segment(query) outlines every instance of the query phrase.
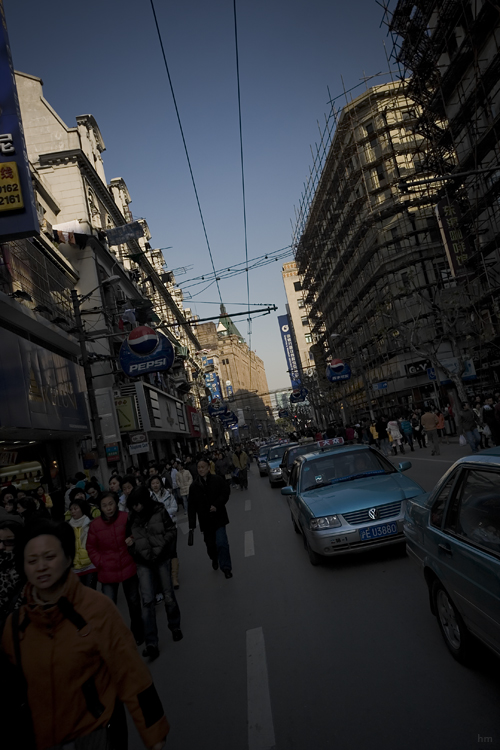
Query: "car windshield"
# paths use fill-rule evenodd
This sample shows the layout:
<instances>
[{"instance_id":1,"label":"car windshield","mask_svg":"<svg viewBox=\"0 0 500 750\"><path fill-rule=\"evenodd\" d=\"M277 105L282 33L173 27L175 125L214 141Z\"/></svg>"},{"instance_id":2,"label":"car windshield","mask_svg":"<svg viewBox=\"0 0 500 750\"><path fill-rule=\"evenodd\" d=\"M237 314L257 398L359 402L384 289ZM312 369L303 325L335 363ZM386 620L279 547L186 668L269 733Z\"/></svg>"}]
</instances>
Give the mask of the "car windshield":
<instances>
[{"instance_id":1,"label":"car windshield","mask_svg":"<svg viewBox=\"0 0 500 750\"><path fill-rule=\"evenodd\" d=\"M371 450L330 453L306 462L301 470L301 491L305 492L320 487L368 476L396 472L395 468L389 462L376 452Z\"/></svg>"},{"instance_id":2,"label":"car windshield","mask_svg":"<svg viewBox=\"0 0 500 750\"><path fill-rule=\"evenodd\" d=\"M287 467L292 466L293 462L297 457L317 450L317 443L313 443L305 446L299 446L296 448L290 449L287 458Z\"/></svg>"},{"instance_id":3,"label":"car windshield","mask_svg":"<svg viewBox=\"0 0 500 750\"><path fill-rule=\"evenodd\" d=\"M267 457L268 461L274 460L281 459L287 447L286 445L282 446L276 446L270 449Z\"/></svg>"}]
</instances>

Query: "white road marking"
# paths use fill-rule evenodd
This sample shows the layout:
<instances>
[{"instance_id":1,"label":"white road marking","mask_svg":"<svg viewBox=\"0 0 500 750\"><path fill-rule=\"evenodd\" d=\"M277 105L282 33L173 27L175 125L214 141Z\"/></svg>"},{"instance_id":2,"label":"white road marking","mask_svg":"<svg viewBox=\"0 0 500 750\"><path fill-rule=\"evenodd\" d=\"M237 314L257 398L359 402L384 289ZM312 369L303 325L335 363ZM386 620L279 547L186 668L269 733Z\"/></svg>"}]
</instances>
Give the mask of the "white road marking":
<instances>
[{"instance_id":1,"label":"white road marking","mask_svg":"<svg viewBox=\"0 0 500 750\"><path fill-rule=\"evenodd\" d=\"M251 509L251 501L252 500L248 499L246 500L245 501L245 505L244 507L245 511L250 511Z\"/></svg>"},{"instance_id":2,"label":"white road marking","mask_svg":"<svg viewBox=\"0 0 500 750\"><path fill-rule=\"evenodd\" d=\"M253 556L255 554L254 545L253 531L246 531L244 541L244 551L245 557Z\"/></svg>"},{"instance_id":3,"label":"white road marking","mask_svg":"<svg viewBox=\"0 0 500 750\"><path fill-rule=\"evenodd\" d=\"M188 534L189 530L189 526L188 522L183 522L185 523L178 523L177 525L181 530L184 535Z\"/></svg>"},{"instance_id":4,"label":"white road marking","mask_svg":"<svg viewBox=\"0 0 500 750\"><path fill-rule=\"evenodd\" d=\"M248 746L248 750L272 750L276 747L269 688L268 673L263 629L260 627L246 631L247 674Z\"/></svg>"}]
</instances>

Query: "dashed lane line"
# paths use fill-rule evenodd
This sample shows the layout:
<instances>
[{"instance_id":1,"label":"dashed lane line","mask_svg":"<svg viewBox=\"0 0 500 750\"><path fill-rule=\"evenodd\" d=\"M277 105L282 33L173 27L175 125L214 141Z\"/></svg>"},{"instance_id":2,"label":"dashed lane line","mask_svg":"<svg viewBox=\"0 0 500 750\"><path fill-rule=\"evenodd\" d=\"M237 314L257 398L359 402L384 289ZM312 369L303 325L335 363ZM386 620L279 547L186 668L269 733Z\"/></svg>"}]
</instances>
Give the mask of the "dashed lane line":
<instances>
[{"instance_id":1,"label":"dashed lane line","mask_svg":"<svg viewBox=\"0 0 500 750\"><path fill-rule=\"evenodd\" d=\"M253 531L246 531L244 539L244 553L245 557L253 556L255 554L254 545Z\"/></svg>"},{"instance_id":2,"label":"dashed lane line","mask_svg":"<svg viewBox=\"0 0 500 750\"><path fill-rule=\"evenodd\" d=\"M250 511L251 509L251 501L250 499L246 499L245 501L245 505L244 507L245 511Z\"/></svg>"},{"instance_id":3,"label":"dashed lane line","mask_svg":"<svg viewBox=\"0 0 500 750\"><path fill-rule=\"evenodd\" d=\"M263 629L260 627L246 631L247 679L247 706L248 728L248 750L272 750L276 747L269 686L265 644Z\"/></svg>"}]
</instances>

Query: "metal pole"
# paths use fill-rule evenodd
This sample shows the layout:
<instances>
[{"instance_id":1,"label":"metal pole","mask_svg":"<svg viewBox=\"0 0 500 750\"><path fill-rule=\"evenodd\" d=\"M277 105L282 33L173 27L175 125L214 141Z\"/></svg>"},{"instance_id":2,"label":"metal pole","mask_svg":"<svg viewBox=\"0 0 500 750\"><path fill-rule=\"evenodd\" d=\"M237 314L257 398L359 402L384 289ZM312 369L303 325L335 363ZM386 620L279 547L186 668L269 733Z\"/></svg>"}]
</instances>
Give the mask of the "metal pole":
<instances>
[{"instance_id":1,"label":"metal pole","mask_svg":"<svg viewBox=\"0 0 500 750\"><path fill-rule=\"evenodd\" d=\"M104 443L101 430L101 426L93 382L92 370L89 362L84 329L83 324L80 307L80 301L76 289L72 289L71 294L78 339L79 341L83 368L86 382L90 412L90 416L95 439L98 458L99 470L101 482L105 483L108 475Z\"/></svg>"}]
</instances>

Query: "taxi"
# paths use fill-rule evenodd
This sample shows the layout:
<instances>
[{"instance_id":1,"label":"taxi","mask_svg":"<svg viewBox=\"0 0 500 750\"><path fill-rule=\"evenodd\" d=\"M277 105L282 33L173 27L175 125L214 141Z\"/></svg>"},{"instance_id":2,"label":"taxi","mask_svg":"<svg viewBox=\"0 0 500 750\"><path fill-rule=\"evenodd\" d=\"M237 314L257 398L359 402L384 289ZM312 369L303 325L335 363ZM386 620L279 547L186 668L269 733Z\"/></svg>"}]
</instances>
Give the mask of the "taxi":
<instances>
[{"instance_id":1,"label":"taxi","mask_svg":"<svg viewBox=\"0 0 500 750\"><path fill-rule=\"evenodd\" d=\"M337 447L325 446L314 452L298 457L292 469L288 486L282 488L281 493L287 497L294 529L298 534L302 534L311 565L318 565L324 557L363 551L377 547L404 543L403 525L406 501L424 493L423 487L402 474L411 467L410 461L403 461L396 467L376 449L365 445L344 445Z\"/></svg>"}]
</instances>

